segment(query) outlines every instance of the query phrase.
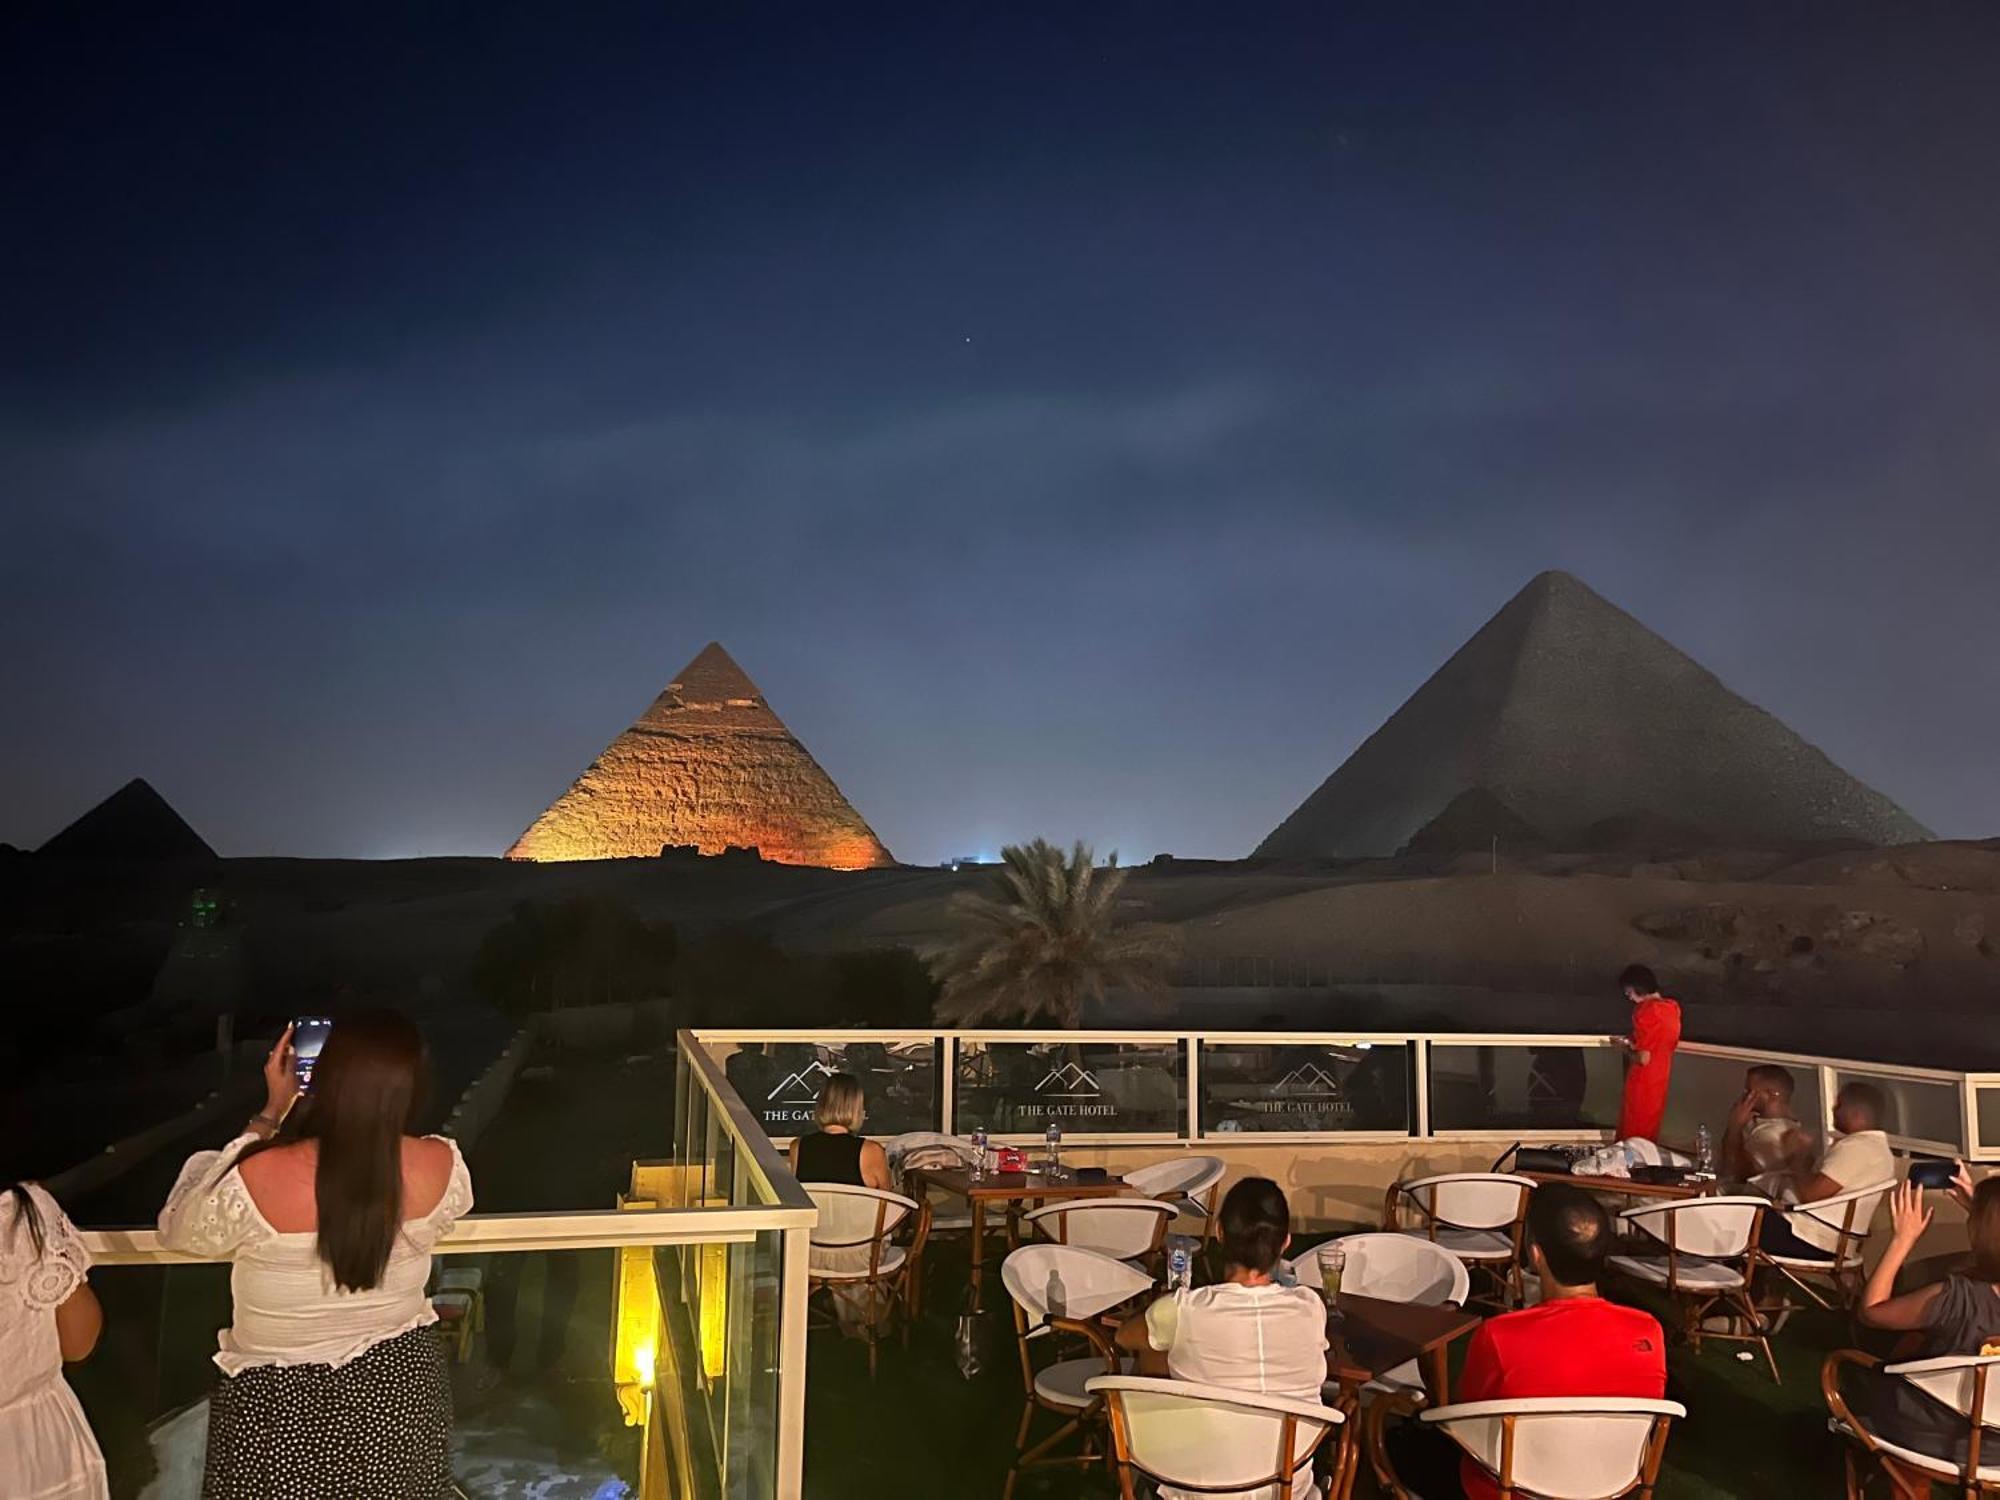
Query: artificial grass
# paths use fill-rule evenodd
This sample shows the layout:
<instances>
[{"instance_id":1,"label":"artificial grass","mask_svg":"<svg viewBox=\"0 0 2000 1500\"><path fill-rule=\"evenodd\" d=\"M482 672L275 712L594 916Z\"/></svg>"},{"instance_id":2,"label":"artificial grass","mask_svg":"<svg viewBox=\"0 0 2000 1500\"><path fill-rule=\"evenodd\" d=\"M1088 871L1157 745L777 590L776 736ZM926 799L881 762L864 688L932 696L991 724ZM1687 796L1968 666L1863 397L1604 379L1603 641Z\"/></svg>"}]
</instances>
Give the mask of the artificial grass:
<instances>
[{"instance_id":1,"label":"artificial grass","mask_svg":"<svg viewBox=\"0 0 2000 1500\"><path fill-rule=\"evenodd\" d=\"M893 1341L882 1346L877 1377L869 1381L864 1347L833 1332L814 1332L809 1349L805 1493L809 1500L875 1500L902 1495L1000 1496L1009 1469L1023 1398L1011 1312L989 1259L983 1370L969 1382L955 1368L953 1336L967 1269L963 1244L943 1240L927 1251L927 1305L905 1348ZM1816 1311L1797 1313L1773 1342L1783 1382L1774 1386L1760 1353L1753 1362L1734 1357L1744 1345L1711 1342L1701 1353L1670 1345L1668 1395L1690 1411L1670 1437L1657 1500L1761 1500L1842 1494L1842 1444L1829 1432L1818 1372L1825 1353L1848 1342L1846 1316ZM1099 1468L1026 1473L1014 1492L1020 1500L1116 1496L1116 1483ZM1042 1412L1035 1418L1034 1437L1053 1431L1056 1417ZM1378 1493L1364 1465L1355 1495ZM1613 1295L1664 1312L1644 1297L1615 1288ZM1454 1348L1454 1375L1464 1347Z\"/></svg>"}]
</instances>

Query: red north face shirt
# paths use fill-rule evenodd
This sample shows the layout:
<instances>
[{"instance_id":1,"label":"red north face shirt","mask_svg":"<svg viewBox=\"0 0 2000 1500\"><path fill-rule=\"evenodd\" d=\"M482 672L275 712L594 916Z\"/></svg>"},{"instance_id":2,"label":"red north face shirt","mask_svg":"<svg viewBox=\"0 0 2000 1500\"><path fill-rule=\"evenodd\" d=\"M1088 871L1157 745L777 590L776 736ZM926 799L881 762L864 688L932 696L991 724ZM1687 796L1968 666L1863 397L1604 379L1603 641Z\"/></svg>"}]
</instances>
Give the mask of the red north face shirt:
<instances>
[{"instance_id":1,"label":"red north face shirt","mask_svg":"<svg viewBox=\"0 0 2000 1500\"><path fill-rule=\"evenodd\" d=\"M1666 1377L1665 1342L1659 1322L1649 1313L1593 1297L1556 1299L1528 1309L1491 1318L1474 1333L1457 1387L1451 1392L1453 1403L1516 1398L1579 1396L1663 1397ZM1466 1457L1461 1466L1462 1483L1469 1500L1497 1500L1499 1489L1483 1469Z\"/></svg>"}]
</instances>

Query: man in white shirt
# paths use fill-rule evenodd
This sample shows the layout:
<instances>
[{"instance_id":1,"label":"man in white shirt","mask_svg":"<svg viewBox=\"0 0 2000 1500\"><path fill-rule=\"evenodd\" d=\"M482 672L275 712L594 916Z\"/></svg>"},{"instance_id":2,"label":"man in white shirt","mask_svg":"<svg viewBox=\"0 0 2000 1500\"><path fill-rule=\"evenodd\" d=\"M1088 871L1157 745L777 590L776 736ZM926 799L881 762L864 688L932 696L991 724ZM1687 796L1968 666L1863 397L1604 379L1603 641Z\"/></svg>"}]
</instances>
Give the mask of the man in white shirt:
<instances>
[{"instance_id":1,"label":"man in white shirt","mask_svg":"<svg viewBox=\"0 0 2000 1500\"><path fill-rule=\"evenodd\" d=\"M1801 1175L1794 1200L1801 1205L1811 1205L1844 1193L1895 1180L1898 1171L1883 1126L1886 1110L1883 1094L1872 1084L1853 1080L1842 1087L1835 1102L1834 1121L1838 1134L1815 1172ZM1841 1247L1841 1225L1848 1219L1846 1204L1818 1216L1811 1213L1765 1214L1760 1240L1763 1250L1788 1257L1834 1261ZM1879 1203L1879 1196L1854 1204L1853 1226L1865 1231Z\"/></svg>"},{"instance_id":2,"label":"man in white shirt","mask_svg":"<svg viewBox=\"0 0 2000 1500\"><path fill-rule=\"evenodd\" d=\"M1154 1374L1163 1355L1167 1373L1176 1379L1317 1402L1326 1376L1326 1307L1318 1294L1309 1288L1280 1285L1273 1275L1290 1241L1288 1204L1280 1187L1268 1178L1247 1178L1233 1186L1220 1205L1219 1226L1226 1265L1224 1279L1215 1285L1165 1295L1120 1327L1118 1344L1139 1354L1141 1371Z\"/></svg>"}]
</instances>

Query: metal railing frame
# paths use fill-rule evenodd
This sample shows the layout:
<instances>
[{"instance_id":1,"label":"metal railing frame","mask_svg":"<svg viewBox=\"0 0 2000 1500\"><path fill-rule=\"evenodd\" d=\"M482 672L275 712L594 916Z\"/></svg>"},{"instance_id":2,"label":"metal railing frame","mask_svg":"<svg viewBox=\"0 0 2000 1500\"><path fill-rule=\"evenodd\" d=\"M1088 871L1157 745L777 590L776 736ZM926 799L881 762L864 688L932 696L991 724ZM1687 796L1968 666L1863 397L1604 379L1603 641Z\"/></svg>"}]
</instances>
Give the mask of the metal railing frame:
<instances>
[{"instance_id":1,"label":"metal railing frame","mask_svg":"<svg viewBox=\"0 0 2000 1500\"><path fill-rule=\"evenodd\" d=\"M1131 1030L839 1029L703 1028L693 1034L702 1043L799 1042L843 1048L852 1042L931 1043L938 1073L934 1128L950 1131L955 1118L960 1047L971 1042L1177 1044L1182 1048L1187 1085L1183 1116L1175 1133L1065 1131L1065 1140L1110 1146L1155 1146L1377 1143L1414 1140L1469 1143L1511 1141L1521 1136L1521 1128L1439 1130L1433 1127L1432 1048L1479 1046L1616 1048L1619 1038L1600 1033ZM1409 1128L1390 1131L1223 1132L1201 1129L1202 1048L1231 1045L1350 1045L1362 1043L1409 1046L1414 1084ZM1832 1105L1841 1076L1949 1084L1961 1092L1963 1121L1959 1140L1891 1133L1891 1144L1902 1151L1961 1156L1970 1161L2000 1161L2000 1140L1981 1140L1978 1127L1978 1090L2000 1088L2000 1073L1977 1074L1704 1042L1683 1042L1680 1051L1686 1054L1811 1069L1819 1080L1823 1131L1832 1129ZM1537 1131L1535 1139L1555 1142L1605 1140L1607 1128ZM995 1141L1029 1143L1039 1138L1030 1133L995 1134Z\"/></svg>"},{"instance_id":2,"label":"metal railing frame","mask_svg":"<svg viewBox=\"0 0 2000 1500\"><path fill-rule=\"evenodd\" d=\"M801 1500L803 1474L809 1238L819 1212L713 1059L690 1032L681 1031L678 1043L694 1077L735 1146L739 1168L748 1165L750 1190L761 1202L743 1205L473 1215L459 1221L434 1247L438 1255L750 1243L765 1231L782 1234L782 1277L778 1346L775 1489L777 1500ZM216 1258L183 1254L166 1248L153 1227L82 1230L82 1239L98 1266L212 1264Z\"/></svg>"}]
</instances>

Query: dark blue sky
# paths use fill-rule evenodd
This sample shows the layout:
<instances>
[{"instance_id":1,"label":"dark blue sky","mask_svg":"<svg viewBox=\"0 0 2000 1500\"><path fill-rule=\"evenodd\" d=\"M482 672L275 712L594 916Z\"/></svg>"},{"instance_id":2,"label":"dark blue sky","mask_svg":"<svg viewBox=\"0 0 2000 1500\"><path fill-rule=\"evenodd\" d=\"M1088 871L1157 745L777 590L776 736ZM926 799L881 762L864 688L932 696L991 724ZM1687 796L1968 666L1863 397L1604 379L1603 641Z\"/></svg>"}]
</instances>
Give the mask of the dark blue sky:
<instances>
[{"instance_id":1,"label":"dark blue sky","mask_svg":"<svg viewBox=\"0 0 2000 1500\"><path fill-rule=\"evenodd\" d=\"M1490 613L1541 567L1570 567L1945 834L1999 834L2000 200L2000 6L1206 5L1048 6L606 6L232 7L15 6L0 24L8 222L0 240L0 839L32 846L131 774L147 774L224 853L498 852L709 638L723 640L899 856L925 862L1037 832L1145 854L1243 854Z\"/></svg>"}]
</instances>

